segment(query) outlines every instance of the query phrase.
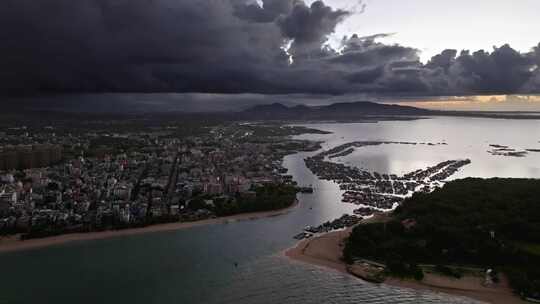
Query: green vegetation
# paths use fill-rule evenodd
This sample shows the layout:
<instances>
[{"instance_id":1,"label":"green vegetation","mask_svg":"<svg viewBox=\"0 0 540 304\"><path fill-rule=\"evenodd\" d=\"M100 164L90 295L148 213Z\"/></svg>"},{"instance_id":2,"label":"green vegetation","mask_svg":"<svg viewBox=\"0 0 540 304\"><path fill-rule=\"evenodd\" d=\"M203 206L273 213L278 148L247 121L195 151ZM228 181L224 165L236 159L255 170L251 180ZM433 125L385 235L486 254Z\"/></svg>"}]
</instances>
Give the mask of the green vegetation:
<instances>
[{"instance_id":1,"label":"green vegetation","mask_svg":"<svg viewBox=\"0 0 540 304\"><path fill-rule=\"evenodd\" d=\"M254 187L252 191L245 193L237 193L235 197L217 197L209 195L200 195L193 199L189 203L188 208L192 210L206 209L212 211L218 216L226 216L244 213L278 210L291 206L295 202L296 198L297 188L291 185L285 184L268 184L262 186ZM207 205L207 200L212 200L212 205Z\"/></svg>"},{"instance_id":2,"label":"green vegetation","mask_svg":"<svg viewBox=\"0 0 540 304\"><path fill-rule=\"evenodd\" d=\"M458 279L462 277L463 275L461 271L455 268L446 266L447 265L439 265L441 264L434 266L434 272L447 276L456 278Z\"/></svg>"},{"instance_id":3,"label":"green vegetation","mask_svg":"<svg viewBox=\"0 0 540 304\"><path fill-rule=\"evenodd\" d=\"M517 242L514 244L522 250L530 254L540 256L540 244L528 243L521 242Z\"/></svg>"},{"instance_id":4,"label":"green vegetation","mask_svg":"<svg viewBox=\"0 0 540 304\"><path fill-rule=\"evenodd\" d=\"M267 123L263 124L237 124L230 128L223 134L236 137L242 142L263 143L269 143L282 142L284 138L304 134L331 134L331 132L300 126L291 126L274 123Z\"/></svg>"},{"instance_id":5,"label":"green vegetation","mask_svg":"<svg viewBox=\"0 0 540 304\"><path fill-rule=\"evenodd\" d=\"M306 134L331 134L331 132L324 131L312 128L305 127L301 126L290 126L278 124L268 124L260 125L253 124L249 125L244 125L243 127L251 132L253 137L280 137L297 135Z\"/></svg>"},{"instance_id":6,"label":"green vegetation","mask_svg":"<svg viewBox=\"0 0 540 304\"><path fill-rule=\"evenodd\" d=\"M415 266L419 264L433 264L437 272L456 277L462 276L455 268L447 266L468 265L498 269L506 273L514 290L522 295L538 297L540 290L540 198L540 180L522 179L475 179L469 178L451 182L432 193L417 193L395 210L392 220L386 223L378 223L362 225L355 227L344 249L344 256L348 263L359 257L385 262L390 273L394 275L412 277L419 275Z\"/></svg>"},{"instance_id":7,"label":"green vegetation","mask_svg":"<svg viewBox=\"0 0 540 304\"><path fill-rule=\"evenodd\" d=\"M214 206L213 211L219 216L224 216L242 213L266 211L282 209L290 206L295 202L297 190L294 186L282 184L278 185L274 184L267 185L255 188L253 195L245 195L239 194L234 198L228 200L222 199L218 199L214 200Z\"/></svg>"},{"instance_id":8,"label":"green vegetation","mask_svg":"<svg viewBox=\"0 0 540 304\"><path fill-rule=\"evenodd\" d=\"M90 157L101 157L105 155L114 155L119 153L135 151L139 151L144 148L144 145L133 140L125 138L113 137L108 137L103 136L90 140L89 147L86 151L85 156Z\"/></svg>"}]
</instances>

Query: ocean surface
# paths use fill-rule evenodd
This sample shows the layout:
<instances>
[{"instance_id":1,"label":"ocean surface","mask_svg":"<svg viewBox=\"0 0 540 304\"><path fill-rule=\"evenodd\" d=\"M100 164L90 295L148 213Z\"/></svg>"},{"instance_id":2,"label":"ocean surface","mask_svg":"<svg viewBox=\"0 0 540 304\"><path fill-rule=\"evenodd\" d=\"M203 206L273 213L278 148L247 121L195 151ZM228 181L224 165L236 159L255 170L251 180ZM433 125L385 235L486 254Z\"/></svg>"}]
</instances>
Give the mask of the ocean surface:
<instances>
[{"instance_id":1,"label":"ocean surface","mask_svg":"<svg viewBox=\"0 0 540 304\"><path fill-rule=\"evenodd\" d=\"M283 251L295 244L294 235L307 225L317 225L352 211L354 206L340 202L341 192L336 184L318 179L304 166L303 158L315 152L290 155L285 158L284 164L300 185L314 185L314 194L298 194L300 205L287 214L263 219L205 226L169 232L162 232L101 240L77 242L30 251L0 254L0 303L131 303L179 303L437 303L478 303L466 298L368 283L338 272L290 260L283 256ZM362 148L336 161L384 173L405 173L450 159L471 158L472 164L463 168L454 177L540 177L540 153L531 152L522 158L488 155L489 144L507 145L517 149L540 149L540 121L531 120L482 119L450 117L409 121L349 124L312 124L308 126L334 132L328 135L304 135L297 137L324 141L323 148L330 148L343 143L360 140L406 141L421 142L444 142L448 145L428 146L385 145Z\"/></svg>"}]
</instances>

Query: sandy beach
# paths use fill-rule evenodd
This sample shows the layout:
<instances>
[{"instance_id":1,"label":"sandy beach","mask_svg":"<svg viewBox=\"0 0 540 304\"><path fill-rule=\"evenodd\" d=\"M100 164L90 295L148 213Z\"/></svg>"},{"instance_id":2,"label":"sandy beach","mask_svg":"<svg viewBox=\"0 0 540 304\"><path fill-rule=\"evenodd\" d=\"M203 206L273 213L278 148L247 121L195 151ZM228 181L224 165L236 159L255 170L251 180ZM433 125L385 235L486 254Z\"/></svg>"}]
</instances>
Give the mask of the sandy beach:
<instances>
[{"instance_id":1,"label":"sandy beach","mask_svg":"<svg viewBox=\"0 0 540 304\"><path fill-rule=\"evenodd\" d=\"M70 242L79 241L95 240L133 235L149 233L155 232L170 231L189 228L206 225L223 224L248 220L254 220L267 217L278 216L289 212L298 206L298 200L289 207L282 209L262 212L248 213L191 222L183 222L160 224L139 228L133 228L121 230L112 230L97 232L67 234L56 236L21 241L18 235L4 237L0 237L0 253L28 250L63 244Z\"/></svg>"},{"instance_id":2,"label":"sandy beach","mask_svg":"<svg viewBox=\"0 0 540 304\"><path fill-rule=\"evenodd\" d=\"M489 303L497 304L510 303L508 304L527 303L512 293L507 280L503 275L500 283L495 287L486 287L482 285L482 278L473 276L465 276L459 280L429 273L426 273L424 280L420 282L412 280L402 280L395 278L388 278L383 284L420 290L427 290L449 294L463 296ZM344 273L348 273L347 268L345 263L341 261L344 239L351 233L351 227L349 229L327 233L313 238L300 241L296 246L285 251L285 255L294 260L333 269Z\"/></svg>"}]
</instances>

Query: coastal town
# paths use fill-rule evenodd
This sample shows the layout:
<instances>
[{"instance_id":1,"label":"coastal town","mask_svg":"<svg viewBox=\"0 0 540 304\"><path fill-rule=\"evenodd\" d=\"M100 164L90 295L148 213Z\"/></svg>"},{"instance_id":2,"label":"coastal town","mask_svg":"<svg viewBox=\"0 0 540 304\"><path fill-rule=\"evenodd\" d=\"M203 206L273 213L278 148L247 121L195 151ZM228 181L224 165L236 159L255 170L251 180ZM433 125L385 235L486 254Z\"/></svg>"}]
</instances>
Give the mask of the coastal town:
<instances>
[{"instance_id":1,"label":"coastal town","mask_svg":"<svg viewBox=\"0 0 540 304\"><path fill-rule=\"evenodd\" d=\"M278 188L293 184L292 180L282 177L286 170L281 165L282 157L295 151L319 150L319 143L289 139L289 135L307 132L322 132L305 128L276 125L269 126L237 123L212 126L200 135L181 137L169 126L142 132L138 131L116 132L109 130L59 134L53 125L33 130L24 126L7 129L0 137L0 235L19 235L22 239L43 237L75 232L87 232L138 227L167 222L188 222L248 211L259 211L277 206L261 206L243 208L238 204L249 201L257 202L257 197L265 187Z\"/></svg>"},{"instance_id":2,"label":"coastal town","mask_svg":"<svg viewBox=\"0 0 540 304\"><path fill-rule=\"evenodd\" d=\"M342 202L358 205L353 212L317 225L307 226L293 237L301 243L285 253L300 260L318 256L317 252L331 248L335 268L372 282L393 284L393 279L389 274L389 266L381 261L358 257L349 265L344 264L341 256L347 236L357 227L371 223L385 223L393 219L392 211L415 193L429 194L445 185L453 174L472 162L468 159L449 160L401 175L369 171L344 164L341 159L365 147L383 145L414 145L439 146L447 143L378 141L356 141L323 150L320 142L295 139L291 136L309 133L324 134L328 132L302 127L268 123L235 123L212 124L193 135L184 136L172 125L153 127L146 131L126 129L112 132L110 126L99 130L81 130L71 133L49 126L40 129L21 127L6 129L0 140L0 237L25 240L72 234L94 235L132 228L162 227L172 223L192 224L225 218L222 223L228 223L227 217L244 213L257 212L286 209L296 203L296 192L311 194L318 191L310 186L298 186L292 175L283 166L283 157L296 152L310 152L304 160L305 166L319 178L337 183L342 193ZM422 265L428 284L434 279L441 281L438 268ZM413 231L420 221L413 218L407 218L397 223L407 231ZM497 284L475 287L490 293ZM474 280L483 275L484 270L478 267ZM508 297L508 288L501 291L502 296ZM498 146L493 149L506 149L509 147ZM485 281L493 277L486 274Z\"/></svg>"},{"instance_id":3,"label":"coastal town","mask_svg":"<svg viewBox=\"0 0 540 304\"><path fill-rule=\"evenodd\" d=\"M25 126L6 128L1 137L0 160L0 233L4 235L19 235L21 239L37 238L63 234L143 227L157 223L191 222L251 211L260 211L287 206L279 204L268 208L255 203L259 189L274 185L292 186L297 192L312 193L312 187L298 187L281 163L285 155L298 151L315 151L321 148L319 142L291 139L292 135L311 133L324 134L328 132L302 127L252 123L229 123L215 125L199 131L197 135L181 136L174 125L155 126L148 130L126 130L122 132L111 132L109 126L91 130L84 129L71 132L51 126L29 128ZM393 209L414 192L430 192L461 167L468 164L469 160L448 161L403 175L370 172L345 165L335 160L363 147L379 145L447 145L443 143L375 141L363 141L344 144L304 159L306 166L320 178L335 181L343 192L342 202L359 205L353 213L315 227L308 227L295 237L300 239L319 233L354 226L364 217Z\"/></svg>"}]
</instances>

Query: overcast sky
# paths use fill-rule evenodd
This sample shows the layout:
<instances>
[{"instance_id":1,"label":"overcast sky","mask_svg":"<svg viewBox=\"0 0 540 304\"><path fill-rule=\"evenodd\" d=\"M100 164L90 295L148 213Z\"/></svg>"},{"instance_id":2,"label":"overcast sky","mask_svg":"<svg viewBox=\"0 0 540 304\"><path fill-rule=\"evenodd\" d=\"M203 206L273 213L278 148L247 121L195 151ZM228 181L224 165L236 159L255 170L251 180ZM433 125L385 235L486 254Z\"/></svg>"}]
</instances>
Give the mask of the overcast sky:
<instances>
[{"instance_id":1,"label":"overcast sky","mask_svg":"<svg viewBox=\"0 0 540 304\"><path fill-rule=\"evenodd\" d=\"M287 96L310 96L318 100L328 97L362 96L384 99L415 96L432 96L526 94L540 93L540 1L534 0L497 1L357 0L98 0L1 0L0 9L0 94L8 95L76 92L171 92L194 95L204 93L204 99L222 94L249 96L278 96L283 100Z\"/></svg>"}]
</instances>

